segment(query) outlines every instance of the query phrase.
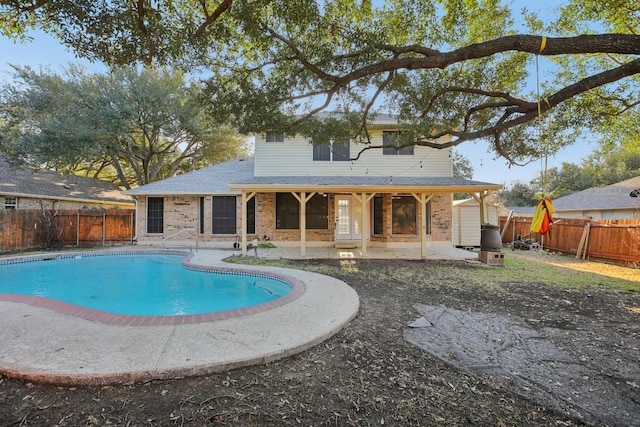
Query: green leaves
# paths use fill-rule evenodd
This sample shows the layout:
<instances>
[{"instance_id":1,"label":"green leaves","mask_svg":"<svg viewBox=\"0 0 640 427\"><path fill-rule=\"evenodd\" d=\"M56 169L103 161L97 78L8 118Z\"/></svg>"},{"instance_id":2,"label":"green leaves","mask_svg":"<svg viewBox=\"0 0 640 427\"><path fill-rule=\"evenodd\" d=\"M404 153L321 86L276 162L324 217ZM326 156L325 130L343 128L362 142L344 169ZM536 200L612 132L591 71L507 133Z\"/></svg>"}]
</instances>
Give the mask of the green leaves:
<instances>
[{"instance_id":1,"label":"green leaves","mask_svg":"<svg viewBox=\"0 0 640 427\"><path fill-rule=\"evenodd\" d=\"M209 113L219 121L227 121L244 132L280 129L289 133L307 130L292 117L311 117L322 111L360 112L363 116L355 136L366 141L367 121L378 113L396 114L416 138L415 143L428 145L432 139L447 133L453 137L450 146L482 138L492 143L494 151L514 163L525 163L540 155L551 144L551 151L569 143L584 128L604 134L603 140L612 141L616 132L631 141L637 128L626 132L637 113L640 40L640 12L635 0L573 0L557 10L548 9L540 17L525 9L518 13L536 35L516 34L514 17L509 2L496 0L390 0L381 3L368 0L220 0L205 2L174 0L133 2L128 0L60 0L35 3L18 1L0 3L3 33L19 37L32 27L40 27L55 34L78 54L114 65L138 63L170 65L196 74L206 70L206 97L214 106ZM555 60L541 85L544 102L539 110L532 69L536 55ZM552 117L553 131L542 145L535 123L539 114Z\"/></svg>"},{"instance_id":2,"label":"green leaves","mask_svg":"<svg viewBox=\"0 0 640 427\"><path fill-rule=\"evenodd\" d=\"M82 171L88 174L100 173L103 178L119 182L122 186L139 185L165 178L196 165L203 166L233 158L244 152L244 140L226 128L222 131L218 122L208 114L198 86L187 86L182 72L159 69L139 69L132 67L117 69L106 75L99 74L87 75L80 69L71 67L64 77L28 69L16 69L18 82L6 88L2 101L2 109L5 119L2 144L8 152L25 157L35 163L47 163L59 169Z\"/></svg>"},{"instance_id":3,"label":"green leaves","mask_svg":"<svg viewBox=\"0 0 640 427\"><path fill-rule=\"evenodd\" d=\"M563 162L560 167L550 168L546 173L546 186L541 177L531 180L528 184L521 182L514 183L510 188L500 191L499 195L505 206L534 206L539 199L544 188L546 196L554 199L590 188L614 184L640 175L640 150L630 151L623 149L619 149L611 151L601 150L593 153L579 164Z\"/></svg>"}]
</instances>

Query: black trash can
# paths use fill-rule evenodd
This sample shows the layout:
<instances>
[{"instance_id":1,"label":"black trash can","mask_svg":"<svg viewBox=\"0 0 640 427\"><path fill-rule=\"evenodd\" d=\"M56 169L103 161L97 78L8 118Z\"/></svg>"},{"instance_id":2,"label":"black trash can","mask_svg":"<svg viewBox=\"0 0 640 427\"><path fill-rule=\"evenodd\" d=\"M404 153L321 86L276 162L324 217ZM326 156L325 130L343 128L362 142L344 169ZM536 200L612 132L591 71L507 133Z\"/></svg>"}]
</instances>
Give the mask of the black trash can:
<instances>
[{"instance_id":1,"label":"black trash can","mask_svg":"<svg viewBox=\"0 0 640 427\"><path fill-rule=\"evenodd\" d=\"M499 226L487 223L481 225L481 240L480 245L482 251L501 251L502 247L502 243L499 231Z\"/></svg>"}]
</instances>

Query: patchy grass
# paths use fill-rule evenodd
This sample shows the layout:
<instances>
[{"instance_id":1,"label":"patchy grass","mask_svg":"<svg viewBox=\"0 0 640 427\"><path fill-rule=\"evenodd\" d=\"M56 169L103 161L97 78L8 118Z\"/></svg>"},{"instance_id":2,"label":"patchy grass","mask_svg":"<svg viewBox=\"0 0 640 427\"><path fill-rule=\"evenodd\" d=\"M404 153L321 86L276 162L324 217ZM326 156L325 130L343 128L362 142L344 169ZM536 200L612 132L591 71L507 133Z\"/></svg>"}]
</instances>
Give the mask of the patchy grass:
<instances>
[{"instance_id":1,"label":"patchy grass","mask_svg":"<svg viewBox=\"0 0 640 427\"><path fill-rule=\"evenodd\" d=\"M534 275L533 279L537 282L556 285L572 289L595 288L606 290L629 292L640 292L640 270L638 269L597 262L578 260L571 256L557 255L542 253L521 253L517 252L507 254L507 266Z\"/></svg>"},{"instance_id":2,"label":"patchy grass","mask_svg":"<svg viewBox=\"0 0 640 427\"><path fill-rule=\"evenodd\" d=\"M348 276L353 274L368 275L375 271L377 277L371 277L371 280L390 282L400 289L416 283L428 288L439 288L441 283L446 283L450 287L452 282L464 287L477 287L500 292L502 285L523 282L536 283L570 289L580 289L595 288L609 291L640 292L640 271L633 269L592 262L586 262L565 264L567 259L559 260L557 256L544 260L507 253L504 267L492 267L484 265L459 261L399 261L393 268L381 271L377 269L359 269L358 264L375 263L375 260L318 260L292 261L284 259L273 260L234 256L225 259L226 262L250 265L263 265L306 270L342 278L348 281ZM627 271L627 276L620 274L606 274L616 270ZM425 268L419 269L413 268L416 263L423 263ZM633 278L637 273L637 280L630 280L626 277ZM577 264L582 269L576 269Z\"/></svg>"}]
</instances>

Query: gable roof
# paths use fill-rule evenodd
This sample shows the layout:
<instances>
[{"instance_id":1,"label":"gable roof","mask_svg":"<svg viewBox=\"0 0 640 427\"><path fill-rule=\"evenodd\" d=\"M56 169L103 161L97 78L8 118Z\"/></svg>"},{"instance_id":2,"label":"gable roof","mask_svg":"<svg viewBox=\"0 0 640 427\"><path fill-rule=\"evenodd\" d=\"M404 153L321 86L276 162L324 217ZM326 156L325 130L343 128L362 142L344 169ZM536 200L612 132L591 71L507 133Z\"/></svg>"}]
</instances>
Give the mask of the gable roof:
<instances>
[{"instance_id":1,"label":"gable roof","mask_svg":"<svg viewBox=\"0 0 640 427\"><path fill-rule=\"evenodd\" d=\"M39 169L34 169L21 165L11 163L0 153L0 194L12 197L22 197L96 203L124 204L133 206L134 202L131 197L124 195L117 185L101 180L72 175L65 175L54 171Z\"/></svg>"},{"instance_id":2,"label":"gable roof","mask_svg":"<svg viewBox=\"0 0 640 427\"><path fill-rule=\"evenodd\" d=\"M630 193L635 189L640 188L640 176L633 178L610 185L599 187L595 187L565 196L557 199L553 201L554 206L557 211L590 210L635 209L639 207L638 200L630 197Z\"/></svg>"},{"instance_id":3,"label":"gable roof","mask_svg":"<svg viewBox=\"0 0 640 427\"><path fill-rule=\"evenodd\" d=\"M308 187L318 191L319 187L336 190L343 188L364 187L393 189L412 187L423 189L427 187L433 190L444 190L449 191L452 186L469 191L488 188L499 189L501 185L468 180L460 178L440 177L393 177L351 176L254 176L254 158L236 159L145 185L126 191L128 195L137 196L141 195L156 196L222 194L240 194L242 189L255 187L270 190L280 189L287 192L289 187L298 190L303 190Z\"/></svg>"},{"instance_id":4,"label":"gable roof","mask_svg":"<svg viewBox=\"0 0 640 427\"><path fill-rule=\"evenodd\" d=\"M532 216L535 212L536 207L524 207L518 206L516 207L501 207L499 215L502 216L508 216L510 211L513 211L513 214L517 216ZM555 201L554 206L555 208Z\"/></svg>"},{"instance_id":5,"label":"gable roof","mask_svg":"<svg viewBox=\"0 0 640 427\"><path fill-rule=\"evenodd\" d=\"M252 157L248 159L237 159L218 164L201 169L148 184L126 191L126 194L134 196L141 195L193 195L216 194L241 194L237 191L231 190L228 185L231 182L252 178L254 174L254 162Z\"/></svg>"}]
</instances>

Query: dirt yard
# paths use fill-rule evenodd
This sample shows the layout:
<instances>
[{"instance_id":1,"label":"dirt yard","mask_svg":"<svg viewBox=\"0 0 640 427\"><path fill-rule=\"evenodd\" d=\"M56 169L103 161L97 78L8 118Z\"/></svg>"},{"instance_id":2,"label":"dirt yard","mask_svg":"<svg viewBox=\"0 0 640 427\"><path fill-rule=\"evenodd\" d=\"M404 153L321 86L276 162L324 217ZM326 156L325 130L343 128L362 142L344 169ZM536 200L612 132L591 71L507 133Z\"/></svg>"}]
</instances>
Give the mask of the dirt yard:
<instances>
[{"instance_id":1,"label":"dirt yard","mask_svg":"<svg viewBox=\"0 0 640 427\"><path fill-rule=\"evenodd\" d=\"M552 256L508 251L506 268L492 267L463 262L355 261L282 261L277 264L332 275L345 281L357 291L361 300L360 313L349 326L329 340L305 352L277 362L209 376L106 387L61 387L25 383L0 377L0 426L172 426L195 425L279 426L483 425L509 426L640 425L640 271ZM540 400L489 373L471 369L460 370L405 341L403 331L420 316L415 307L418 303L471 313L484 313L504 316L536 332L565 355L565 363L596 378L546 379L565 391L564 398ZM606 417L587 405L578 392L584 381L595 379L615 392L610 394L591 389L611 410Z\"/></svg>"}]
</instances>

